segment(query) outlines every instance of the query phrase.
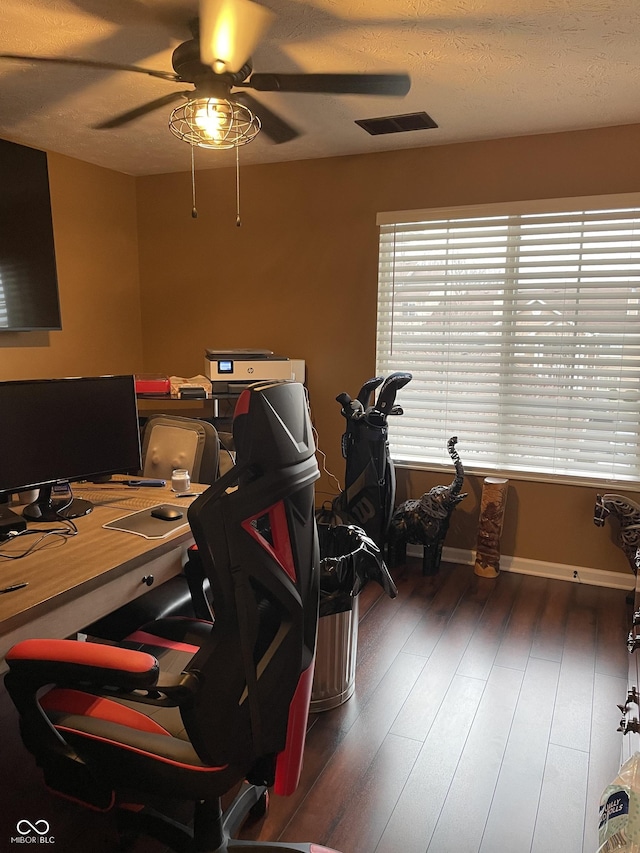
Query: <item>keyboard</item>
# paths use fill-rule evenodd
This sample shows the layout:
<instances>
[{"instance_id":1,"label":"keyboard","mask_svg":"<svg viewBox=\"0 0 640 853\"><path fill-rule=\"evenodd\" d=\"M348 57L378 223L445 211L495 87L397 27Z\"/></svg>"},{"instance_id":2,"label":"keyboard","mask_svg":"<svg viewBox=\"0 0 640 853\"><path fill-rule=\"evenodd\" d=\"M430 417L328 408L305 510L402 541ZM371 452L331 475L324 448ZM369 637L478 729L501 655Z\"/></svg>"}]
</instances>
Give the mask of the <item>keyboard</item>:
<instances>
[{"instance_id":1,"label":"keyboard","mask_svg":"<svg viewBox=\"0 0 640 853\"><path fill-rule=\"evenodd\" d=\"M95 490L75 489L73 495L89 501L97 506L115 506L133 510L150 508L157 505L167 502L159 497L131 495L127 496L121 494L109 494L109 490Z\"/></svg>"}]
</instances>

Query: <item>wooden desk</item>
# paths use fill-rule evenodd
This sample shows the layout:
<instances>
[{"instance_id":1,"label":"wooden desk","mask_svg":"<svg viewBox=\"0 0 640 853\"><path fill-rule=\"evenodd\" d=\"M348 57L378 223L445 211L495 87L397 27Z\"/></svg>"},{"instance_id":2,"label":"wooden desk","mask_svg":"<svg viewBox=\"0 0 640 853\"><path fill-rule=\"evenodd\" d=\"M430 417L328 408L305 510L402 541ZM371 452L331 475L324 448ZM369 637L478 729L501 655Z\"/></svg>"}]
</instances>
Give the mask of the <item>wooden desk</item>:
<instances>
[{"instance_id":1,"label":"wooden desk","mask_svg":"<svg viewBox=\"0 0 640 853\"><path fill-rule=\"evenodd\" d=\"M179 504L186 510L193 498L176 499L169 488L132 488L111 483L102 486L90 484L74 485L74 496L87 498L94 503L94 510L88 515L74 520L79 533L71 538L48 537L44 545L24 558L16 560L0 559L0 588L27 581L28 587L0 596L0 673L7 671L4 656L11 646L25 638L65 638L149 590L143 578L154 577L153 586L162 583L181 572L186 551L193 541L188 524L170 533L166 538L150 540L130 533L103 529L104 524L137 510L167 502ZM35 541L36 536L25 536L0 544L1 553L21 553ZM48 529L61 526L54 524L30 523L29 528ZM195 492L207 487L194 487Z\"/></svg>"},{"instance_id":2,"label":"wooden desk","mask_svg":"<svg viewBox=\"0 0 640 853\"><path fill-rule=\"evenodd\" d=\"M138 396L137 403L139 416L145 418L158 414L166 414L210 420L218 416L216 400L210 399L198 399L188 400L166 397L150 397Z\"/></svg>"},{"instance_id":3,"label":"wooden desk","mask_svg":"<svg viewBox=\"0 0 640 853\"><path fill-rule=\"evenodd\" d=\"M137 403L139 416L143 421L156 414L167 414L207 420L219 429L231 431L234 409L241 391L233 393L220 393L206 399L180 399L165 397L138 397Z\"/></svg>"}]
</instances>

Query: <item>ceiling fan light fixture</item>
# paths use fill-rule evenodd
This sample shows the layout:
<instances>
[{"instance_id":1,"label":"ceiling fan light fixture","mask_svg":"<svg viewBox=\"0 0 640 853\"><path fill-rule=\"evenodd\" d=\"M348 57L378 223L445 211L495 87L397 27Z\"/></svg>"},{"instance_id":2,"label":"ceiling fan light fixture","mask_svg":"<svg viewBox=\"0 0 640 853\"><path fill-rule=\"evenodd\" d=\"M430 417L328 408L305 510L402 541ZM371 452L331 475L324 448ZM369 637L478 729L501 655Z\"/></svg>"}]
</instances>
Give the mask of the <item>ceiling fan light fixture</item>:
<instances>
[{"instance_id":1,"label":"ceiling fan light fixture","mask_svg":"<svg viewBox=\"0 0 640 853\"><path fill-rule=\"evenodd\" d=\"M169 120L169 128L174 135L191 145L212 149L231 149L247 144L253 140L260 131L261 125L259 118L247 107L231 100L219 98L197 98L189 101L173 110Z\"/></svg>"},{"instance_id":2,"label":"ceiling fan light fixture","mask_svg":"<svg viewBox=\"0 0 640 853\"><path fill-rule=\"evenodd\" d=\"M236 73L244 66L274 17L271 11L251 0L200 0L200 51L202 62L213 68L216 73Z\"/></svg>"}]
</instances>

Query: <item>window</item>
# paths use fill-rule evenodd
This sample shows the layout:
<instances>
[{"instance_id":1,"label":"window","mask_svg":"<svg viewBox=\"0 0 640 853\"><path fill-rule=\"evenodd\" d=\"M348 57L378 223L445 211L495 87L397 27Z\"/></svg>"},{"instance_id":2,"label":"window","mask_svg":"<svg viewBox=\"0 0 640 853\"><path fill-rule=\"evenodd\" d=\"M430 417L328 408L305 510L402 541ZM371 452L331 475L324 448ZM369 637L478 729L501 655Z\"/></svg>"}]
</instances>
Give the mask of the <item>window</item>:
<instances>
[{"instance_id":1,"label":"window","mask_svg":"<svg viewBox=\"0 0 640 853\"><path fill-rule=\"evenodd\" d=\"M448 437L458 435L460 456L468 470L514 472L537 479L550 475L578 479L628 481L640 480L639 446L640 414L640 197L624 198L556 202L380 215L377 373L381 376L400 369L413 372L413 380L398 395L405 415L390 420L390 450L397 463L444 463Z\"/></svg>"}]
</instances>

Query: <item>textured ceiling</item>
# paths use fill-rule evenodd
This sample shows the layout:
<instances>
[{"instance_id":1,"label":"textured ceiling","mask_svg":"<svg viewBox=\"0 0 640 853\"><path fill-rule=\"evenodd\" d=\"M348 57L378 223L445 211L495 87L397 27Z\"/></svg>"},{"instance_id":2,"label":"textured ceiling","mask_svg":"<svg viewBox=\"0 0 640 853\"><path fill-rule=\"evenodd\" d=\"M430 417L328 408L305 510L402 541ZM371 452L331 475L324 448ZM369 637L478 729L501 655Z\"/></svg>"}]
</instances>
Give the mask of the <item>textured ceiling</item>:
<instances>
[{"instance_id":1,"label":"textured ceiling","mask_svg":"<svg viewBox=\"0 0 640 853\"><path fill-rule=\"evenodd\" d=\"M259 93L255 96L302 132L298 139L276 146L262 135L240 151L241 163L273 162L640 122L640 5L637 0L263 0L278 16L252 57L254 69L261 72L408 71L412 81L410 93L402 98ZM0 137L68 155L130 174L149 174L190 169L190 148L167 130L168 106L117 130L93 130L92 125L185 86L138 74L1 60L0 65ZM96 59L171 71L171 49L190 36L185 22L197 12L197 0L0 0L0 52ZM440 127L371 138L354 120L426 110ZM197 151L198 169L232 165L236 160L233 152Z\"/></svg>"}]
</instances>

